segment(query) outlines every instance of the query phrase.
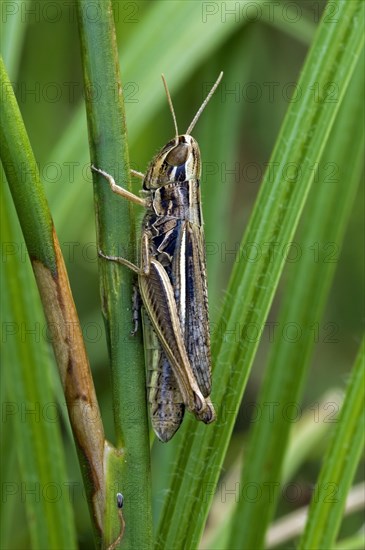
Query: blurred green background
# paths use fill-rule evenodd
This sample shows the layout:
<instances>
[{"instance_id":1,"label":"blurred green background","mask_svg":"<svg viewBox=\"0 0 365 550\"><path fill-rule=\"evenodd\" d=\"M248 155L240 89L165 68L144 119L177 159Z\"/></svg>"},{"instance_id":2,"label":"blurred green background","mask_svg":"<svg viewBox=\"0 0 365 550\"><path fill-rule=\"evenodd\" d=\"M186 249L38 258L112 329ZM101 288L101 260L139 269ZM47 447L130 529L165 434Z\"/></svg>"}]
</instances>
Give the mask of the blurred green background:
<instances>
[{"instance_id":1,"label":"blurred green background","mask_svg":"<svg viewBox=\"0 0 365 550\"><path fill-rule=\"evenodd\" d=\"M301 91L295 84L325 4L303 0L295 3L273 3L271 11L261 10L261 3L222 2L114 2L115 16L132 167L144 172L153 155L173 136L173 125L160 76L163 71L169 85L180 131L186 129L220 70L225 73L221 84L193 132L200 145L203 163L202 186L207 251L210 312L213 330L236 255L263 254L262 243L254 243L251 251L238 248L286 110ZM100 311L92 189L89 163L84 94L76 13L73 2L2 2L2 51L33 148L64 255L76 306L81 320L107 436L113 442L113 426L105 335ZM360 342L363 328L364 300L364 189L360 184L343 243L330 242L301 247L300 228L292 248L280 242L273 253L288 255L287 265L265 327L226 460L225 474L232 472L230 484L234 484L237 453L253 420L251 416L270 346L276 338L300 338L301 328L293 318L291 326L277 326L277 315L290 269L304 257L313 257L313 262L336 262L336 274L324 316L313 326L314 356L299 409L301 420L323 408L323 403L334 402L333 392L343 388ZM73 500L80 548L89 548L92 543L90 525L76 457L65 418L66 408L58 392L69 478L76 484ZM300 499L281 499L278 516L309 502L312 483L318 472L326 441L325 437L302 466L294 481L303 488ZM16 525L10 548L25 548L30 540L22 502L16 501L8 528ZM335 158L324 166L314 167L316 175L313 185L328 185L341 174ZM344 522L342 536L361 526L360 516L353 515ZM156 485L155 512L163 497L163 488L159 488L158 465L154 461L153 472ZM27 256L20 232L16 255ZM159 460L160 448L153 449L153 459ZM56 372L53 366L56 392L60 391ZM306 208L303 217L310 220L311 212ZM134 180L134 189L137 193L141 183ZM313 82L313 101L318 92ZM334 83L333 95L335 101L337 91Z\"/></svg>"}]
</instances>

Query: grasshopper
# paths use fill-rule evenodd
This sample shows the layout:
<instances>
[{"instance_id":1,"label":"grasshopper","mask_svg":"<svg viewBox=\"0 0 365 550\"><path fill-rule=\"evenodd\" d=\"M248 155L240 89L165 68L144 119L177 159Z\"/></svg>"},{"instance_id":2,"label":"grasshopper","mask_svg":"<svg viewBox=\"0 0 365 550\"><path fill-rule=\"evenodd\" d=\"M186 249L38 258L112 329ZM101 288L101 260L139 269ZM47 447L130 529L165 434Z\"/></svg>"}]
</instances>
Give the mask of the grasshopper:
<instances>
[{"instance_id":1,"label":"grasshopper","mask_svg":"<svg viewBox=\"0 0 365 550\"><path fill-rule=\"evenodd\" d=\"M205 248L200 192L201 159L198 143L190 134L204 109L219 84L224 73L221 73L184 134L179 135L176 118L169 91L164 76L162 77L175 128L175 137L160 150L151 162L145 175L132 170L132 175L143 178L142 198L117 185L113 177L106 172L93 166L93 170L106 178L112 191L147 210L143 219L140 249L140 267L125 259L100 253L105 259L121 263L137 273L139 290L142 300L142 315L146 365L149 376L149 398L151 424L160 441L169 441L178 429L183 419L185 408L206 424L215 421L215 412L210 398L211 388L211 368Z\"/></svg>"}]
</instances>

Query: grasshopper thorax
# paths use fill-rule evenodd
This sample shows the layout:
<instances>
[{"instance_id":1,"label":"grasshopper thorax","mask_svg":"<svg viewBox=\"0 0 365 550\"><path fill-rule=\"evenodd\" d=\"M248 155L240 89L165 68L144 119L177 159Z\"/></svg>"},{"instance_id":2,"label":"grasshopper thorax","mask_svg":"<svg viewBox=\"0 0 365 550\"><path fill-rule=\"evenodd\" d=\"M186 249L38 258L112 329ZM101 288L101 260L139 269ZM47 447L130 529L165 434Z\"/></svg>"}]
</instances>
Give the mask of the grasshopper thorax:
<instances>
[{"instance_id":1,"label":"grasshopper thorax","mask_svg":"<svg viewBox=\"0 0 365 550\"><path fill-rule=\"evenodd\" d=\"M156 189L169 183L180 182L199 179L201 170L200 153L199 147L197 142L190 134L182 134L169 141L157 154L151 163L148 169L144 180L143 187L145 191Z\"/></svg>"}]
</instances>

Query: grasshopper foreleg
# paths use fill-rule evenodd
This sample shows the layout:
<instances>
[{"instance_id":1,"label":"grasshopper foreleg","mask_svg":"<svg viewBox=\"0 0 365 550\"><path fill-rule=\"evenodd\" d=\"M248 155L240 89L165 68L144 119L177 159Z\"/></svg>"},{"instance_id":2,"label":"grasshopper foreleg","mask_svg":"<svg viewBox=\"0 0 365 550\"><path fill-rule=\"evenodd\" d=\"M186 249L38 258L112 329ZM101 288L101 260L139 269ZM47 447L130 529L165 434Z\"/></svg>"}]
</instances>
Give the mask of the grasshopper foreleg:
<instances>
[{"instance_id":1,"label":"grasshopper foreleg","mask_svg":"<svg viewBox=\"0 0 365 550\"><path fill-rule=\"evenodd\" d=\"M98 168L91 164L91 169L95 172L103 176L108 182L112 191L117 194L136 204L137 204L146 208L147 206L147 201L130 192L122 187L117 185L113 177L105 171ZM138 174L134 171L133 172L134 174Z\"/></svg>"}]
</instances>

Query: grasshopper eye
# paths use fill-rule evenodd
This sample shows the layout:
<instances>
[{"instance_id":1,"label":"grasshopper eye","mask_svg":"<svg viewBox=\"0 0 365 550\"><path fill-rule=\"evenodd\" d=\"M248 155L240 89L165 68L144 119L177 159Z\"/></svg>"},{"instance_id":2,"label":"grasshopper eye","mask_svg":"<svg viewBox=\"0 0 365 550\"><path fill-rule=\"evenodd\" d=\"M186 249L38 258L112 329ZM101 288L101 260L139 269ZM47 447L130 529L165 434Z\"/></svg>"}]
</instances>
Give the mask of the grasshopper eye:
<instances>
[{"instance_id":1,"label":"grasshopper eye","mask_svg":"<svg viewBox=\"0 0 365 550\"><path fill-rule=\"evenodd\" d=\"M189 152L189 148L188 144L180 143L169 152L166 157L165 160L169 165L173 166L177 166L181 165L185 163L188 157Z\"/></svg>"}]
</instances>

